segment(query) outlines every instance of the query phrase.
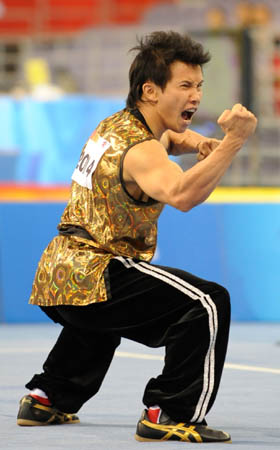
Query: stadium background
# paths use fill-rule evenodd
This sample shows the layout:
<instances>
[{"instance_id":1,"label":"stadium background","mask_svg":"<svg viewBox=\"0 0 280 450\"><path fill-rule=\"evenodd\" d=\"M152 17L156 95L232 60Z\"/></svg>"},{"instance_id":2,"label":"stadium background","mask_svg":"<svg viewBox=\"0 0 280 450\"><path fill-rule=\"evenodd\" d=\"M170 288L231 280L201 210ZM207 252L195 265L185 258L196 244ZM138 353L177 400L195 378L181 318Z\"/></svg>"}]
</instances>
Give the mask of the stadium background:
<instances>
[{"instance_id":1,"label":"stadium background","mask_svg":"<svg viewBox=\"0 0 280 450\"><path fill-rule=\"evenodd\" d=\"M184 0L178 1L141 0L0 0L0 283L0 322L41 322L47 320L39 310L27 304L33 277L41 252L56 232L56 226L67 199L70 178L85 140L100 120L124 106L128 86L127 71L133 56L128 51L135 43L136 36L158 29L188 31L212 52L212 61L205 70L205 89L200 111L192 128L211 136L222 137L215 121L223 110L240 101L255 112L259 120L257 132L240 153L217 189L206 203L185 214L166 208L160 220L158 248L155 258L156 263L177 266L221 283L229 289L232 298L233 319L237 321L280 321L280 296L278 292L280 240L279 176L280 160L280 34L277 28L280 14L277 0L257 1ZM196 161L191 157L182 157L178 162L186 169Z\"/></svg>"}]
</instances>

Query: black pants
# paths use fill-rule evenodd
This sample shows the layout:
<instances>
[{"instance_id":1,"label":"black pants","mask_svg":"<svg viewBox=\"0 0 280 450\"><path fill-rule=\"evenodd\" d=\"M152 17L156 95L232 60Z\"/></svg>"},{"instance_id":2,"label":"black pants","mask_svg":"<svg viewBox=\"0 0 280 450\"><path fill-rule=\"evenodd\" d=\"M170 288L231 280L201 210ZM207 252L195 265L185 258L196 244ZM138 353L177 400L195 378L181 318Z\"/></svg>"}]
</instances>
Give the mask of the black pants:
<instances>
[{"instance_id":1,"label":"black pants","mask_svg":"<svg viewBox=\"0 0 280 450\"><path fill-rule=\"evenodd\" d=\"M53 404L59 409L65 412L77 412L84 403L97 393L109 367L115 351L122 336L151 347L165 346L166 350L165 361L162 373L156 378L150 379L144 393L143 401L146 406L159 405L173 420L197 422L202 421L214 402L222 373L227 346L230 317L230 305L228 292L218 284L204 280L180 270L119 257L111 261L107 269L108 293L109 297L108 301L86 306L57 306L42 308L49 317L63 325L63 330L43 366L44 372L33 377L26 387L32 389L36 387L44 390Z\"/></svg>"}]
</instances>

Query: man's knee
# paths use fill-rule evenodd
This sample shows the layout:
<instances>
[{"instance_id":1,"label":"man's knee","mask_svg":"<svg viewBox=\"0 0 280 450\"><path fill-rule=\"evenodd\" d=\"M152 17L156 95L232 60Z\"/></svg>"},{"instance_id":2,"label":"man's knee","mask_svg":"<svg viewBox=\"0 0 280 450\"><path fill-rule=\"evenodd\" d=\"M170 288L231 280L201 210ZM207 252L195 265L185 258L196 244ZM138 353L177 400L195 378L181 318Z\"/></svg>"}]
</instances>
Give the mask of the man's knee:
<instances>
[{"instance_id":1,"label":"man's knee","mask_svg":"<svg viewBox=\"0 0 280 450\"><path fill-rule=\"evenodd\" d=\"M214 289L211 295L211 297L215 304L218 310L228 314L230 314L231 305L230 304L230 295L227 289L223 286L216 283L212 283L214 284Z\"/></svg>"}]
</instances>

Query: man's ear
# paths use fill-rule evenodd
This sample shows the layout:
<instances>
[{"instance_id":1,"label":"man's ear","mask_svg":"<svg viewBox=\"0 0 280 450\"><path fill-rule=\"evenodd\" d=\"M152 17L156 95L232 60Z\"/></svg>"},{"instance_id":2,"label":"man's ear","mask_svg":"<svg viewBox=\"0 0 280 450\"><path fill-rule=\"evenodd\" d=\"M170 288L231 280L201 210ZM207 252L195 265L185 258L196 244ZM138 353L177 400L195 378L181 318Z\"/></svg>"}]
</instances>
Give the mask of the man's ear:
<instances>
[{"instance_id":1,"label":"man's ear","mask_svg":"<svg viewBox=\"0 0 280 450\"><path fill-rule=\"evenodd\" d=\"M149 81L146 81L142 86L142 92L143 92L142 96L142 100L148 102L155 103L153 104L157 103L158 99L158 87L153 82Z\"/></svg>"}]
</instances>

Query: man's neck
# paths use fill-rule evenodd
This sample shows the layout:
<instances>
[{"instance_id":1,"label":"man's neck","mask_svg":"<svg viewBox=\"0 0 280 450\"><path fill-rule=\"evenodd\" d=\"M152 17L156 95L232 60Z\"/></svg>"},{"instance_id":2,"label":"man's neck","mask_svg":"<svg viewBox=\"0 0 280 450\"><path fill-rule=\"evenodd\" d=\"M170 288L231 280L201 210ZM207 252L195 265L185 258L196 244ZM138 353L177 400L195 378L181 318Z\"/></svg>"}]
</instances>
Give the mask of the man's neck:
<instances>
[{"instance_id":1,"label":"man's neck","mask_svg":"<svg viewBox=\"0 0 280 450\"><path fill-rule=\"evenodd\" d=\"M144 118L148 126L157 140L160 140L161 136L165 130L166 129L162 129L162 128L158 122L153 106L147 103L142 103L137 105L138 110L140 111Z\"/></svg>"}]
</instances>

